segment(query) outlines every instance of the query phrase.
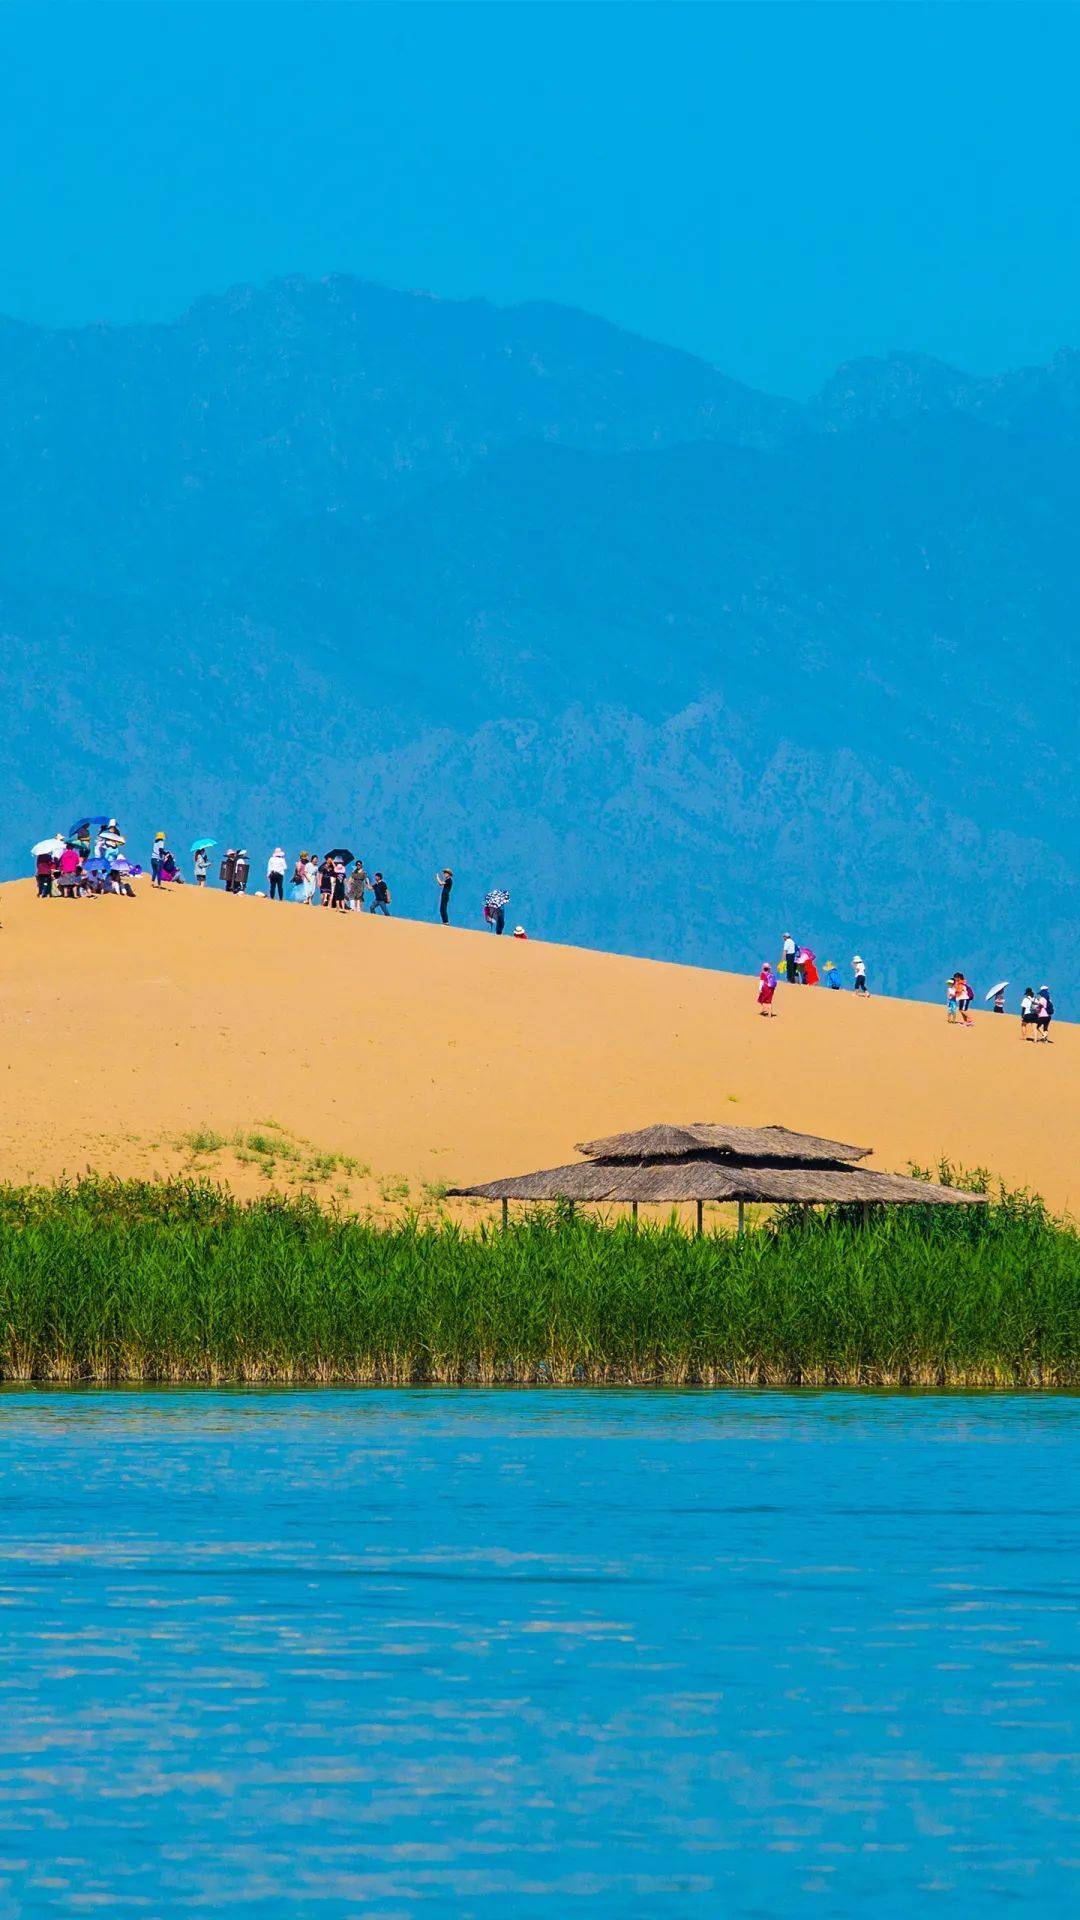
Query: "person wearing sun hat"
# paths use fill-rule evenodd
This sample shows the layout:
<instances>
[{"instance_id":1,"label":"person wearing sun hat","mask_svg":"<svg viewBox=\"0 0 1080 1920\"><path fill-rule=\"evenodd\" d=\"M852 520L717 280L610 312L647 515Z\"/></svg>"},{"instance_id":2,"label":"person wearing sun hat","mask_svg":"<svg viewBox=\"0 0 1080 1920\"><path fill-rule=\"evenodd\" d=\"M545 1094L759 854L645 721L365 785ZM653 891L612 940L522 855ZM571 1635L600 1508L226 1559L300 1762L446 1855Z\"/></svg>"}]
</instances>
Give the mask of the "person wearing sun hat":
<instances>
[{"instance_id":1,"label":"person wearing sun hat","mask_svg":"<svg viewBox=\"0 0 1080 1920\"><path fill-rule=\"evenodd\" d=\"M833 961L829 960L824 963L823 971L824 983L830 990L841 990L842 986L839 971Z\"/></svg>"},{"instance_id":2,"label":"person wearing sun hat","mask_svg":"<svg viewBox=\"0 0 1080 1920\"><path fill-rule=\"evenodd\" d=\"M166 848L166 838L163 831L158 831L155 835L151 855L151 864L152 886L160 888L162 884L161 879L162 861Z\"/></svg>"},{"instance_id":3,"label":"person wearing sun hat","mask_svg":"<svg viewBox=\"0 0 1080 1920\"><path fill-rule=\"evenodd\" d=\"M854 989L857 994L868 995L868 990L865 963L860 955L856 954L852 960L852 964L854 975Z\"/></svg>"},{"instance_id":4,"label":"person wearing sun hat","mask_svg":"<svg viewBox=\"0 0 1080 1920\"><path fill-rule=\"evenodd\" d=\"M283 901L284 897L284 880L286 869L286 858L284 850L281 846L276 846L268 861L267 874L269 899Z\"/></svg>"}]
</instances>

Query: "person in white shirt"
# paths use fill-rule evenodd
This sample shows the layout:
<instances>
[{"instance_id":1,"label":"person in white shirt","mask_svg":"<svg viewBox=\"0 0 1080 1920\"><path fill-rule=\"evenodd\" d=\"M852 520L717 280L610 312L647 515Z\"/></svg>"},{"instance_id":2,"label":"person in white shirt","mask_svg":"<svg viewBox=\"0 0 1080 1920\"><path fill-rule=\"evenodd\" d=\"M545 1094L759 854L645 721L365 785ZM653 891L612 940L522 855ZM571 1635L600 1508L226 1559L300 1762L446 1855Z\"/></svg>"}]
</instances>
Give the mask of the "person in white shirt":
<instances>
[{"instance_id":1,"label":"person in white shirt","mask_svg":"<svg viewBox=\"0 0 1080 1920\"><path fill-rule=\"evenodd\" d=\"M783 937L783 945L782 950L787 982L794 984L798 979L796 959L797 949L797 944L793 936L789 933L785 933Z\"/></svg>"},{"instance_id":2,"label":"person in white shirt","mask_svg":"<svg viewBox=\"0 0 1080 1920\"><path fill-rule=\"evenodd\" d=\"M275 848L268 862L267 872L269 899L283 900L284 896L283 891L286 862L284 850L280 846Z\"/></svg>"}]
</instances>

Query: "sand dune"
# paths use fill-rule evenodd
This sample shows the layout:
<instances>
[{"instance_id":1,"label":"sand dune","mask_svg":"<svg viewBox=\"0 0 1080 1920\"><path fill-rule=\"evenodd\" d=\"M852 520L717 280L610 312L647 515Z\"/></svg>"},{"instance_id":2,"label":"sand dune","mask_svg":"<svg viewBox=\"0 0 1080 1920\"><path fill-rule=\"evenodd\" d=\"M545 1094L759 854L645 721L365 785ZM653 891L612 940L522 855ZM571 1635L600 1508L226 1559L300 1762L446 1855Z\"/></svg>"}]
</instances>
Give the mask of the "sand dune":
<instances>
[{"instance_id":1,"label":"sand dune","mask_svg":"<svg viewBox=\"0 0 1080 1920\"><path fill-rule=\"evenodd\" d=\"M0 1177L48 1180L89 1167L124 1174L201 1166L247 1192L306 1179L359 1205L394 1206L460 1180L486 1178L570 1159L574 1141L666 1118L778 1122L873 1146L875 1165L898 1168L947 1156L1041 1190L1056 1208L1080 1210L1078 1030L1057 1022L1050 1047L1021 1043L1016 1020L979 1013L972 1031L948 1028L943 1011L926 1005L779 988L775 1022L758 1017L751 979L429 925L327 913L189 889L72 904L37 901L31 882L0 887ZM251 1131L285 1143L275 1160L245 1144ZM371 1170L364 1173L316 1156L345 1155ZM226 1145L192 1144L200 1130L225 1137Z\"/></svg>"}]
</instances>

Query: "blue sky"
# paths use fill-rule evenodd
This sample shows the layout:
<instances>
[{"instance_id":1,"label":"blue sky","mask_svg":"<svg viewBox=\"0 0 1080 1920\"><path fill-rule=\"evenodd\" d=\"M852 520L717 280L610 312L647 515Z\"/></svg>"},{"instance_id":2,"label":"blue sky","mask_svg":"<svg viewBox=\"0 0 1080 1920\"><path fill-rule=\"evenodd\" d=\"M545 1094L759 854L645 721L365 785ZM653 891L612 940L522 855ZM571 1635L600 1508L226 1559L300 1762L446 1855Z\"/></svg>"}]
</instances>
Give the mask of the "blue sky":
<instances>
[{"instance_id":1,"label":"blue sky","mask_svg":"<svg viewBox=\"0 0 1080 1920\"><path fill-rule=\"evenodd\" d=\"M780 392L809 393L839 361L859 354L920 349L980 372L1047 358L1059 345L1080 345L1076 75L1080 68L1080 12L1068 6L896 5L578 5L262 4L5 5L0 11L0 163L7 186L0 221L0 312L52 324L170 318L201 294L286 273L344 272L446 295L565 301L701 354L736 376Z\"/></svg>"}]
</instances>

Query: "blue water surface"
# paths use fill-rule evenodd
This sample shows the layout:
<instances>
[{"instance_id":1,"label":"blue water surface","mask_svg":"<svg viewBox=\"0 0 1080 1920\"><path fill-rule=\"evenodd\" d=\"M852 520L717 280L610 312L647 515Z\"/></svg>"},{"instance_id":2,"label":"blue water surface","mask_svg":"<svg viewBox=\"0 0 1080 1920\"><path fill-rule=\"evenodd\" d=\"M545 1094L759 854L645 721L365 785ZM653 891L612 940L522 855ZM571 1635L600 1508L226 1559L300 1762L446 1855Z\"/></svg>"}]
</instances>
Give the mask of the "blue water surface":
<instances>
[{"instance_id":1,"label":"blue water surface","mask_svg":"<svg viewBox=\"0 0 1080 1920\"><path fill-rule=\"evenodd\" d=\"M4 1391L0 1408L0 1914L317 1916L688 1915L1074 1914L1080 1909L1080 1401L1071 1398L660 1392Z\"/></svg>"}]
</instances>

